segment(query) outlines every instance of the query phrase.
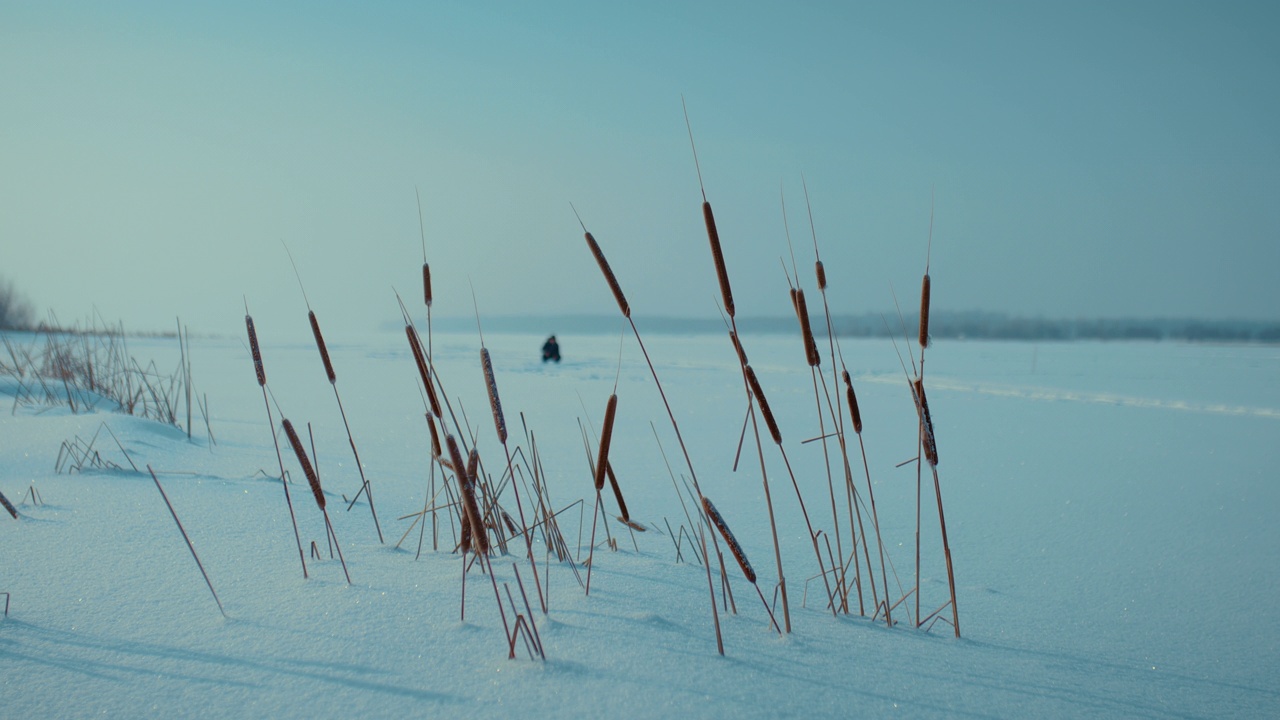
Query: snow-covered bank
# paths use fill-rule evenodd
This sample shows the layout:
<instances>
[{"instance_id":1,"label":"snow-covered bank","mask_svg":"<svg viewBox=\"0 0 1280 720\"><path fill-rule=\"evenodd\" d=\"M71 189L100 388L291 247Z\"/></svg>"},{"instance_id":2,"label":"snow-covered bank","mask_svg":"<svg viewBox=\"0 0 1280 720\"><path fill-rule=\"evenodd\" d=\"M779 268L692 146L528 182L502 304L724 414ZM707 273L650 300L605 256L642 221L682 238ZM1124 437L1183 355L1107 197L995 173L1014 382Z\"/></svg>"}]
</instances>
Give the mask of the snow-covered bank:
<instances>
[{"instance_id":1,"label":"snow-covered bank","mask_svg":"<svg viewBox=\"0 0 1280 720\"><path fill-rule=\"evenodd\" d=\"M311 344L277 345L262 327L267 378L281 410L300 427L312 422L330 510L354 583L347 587L337 560L313 560L303 581L280 483L265 477L278 465L250 360L240 340L193 340L194 380L210 400L215 445L146 420L21 406L0 416L0 491L16 503L33 484L45 503L23 505L19 522L0 514L0 590L12 593L11 615L0 623L0 682L5 716L399 717L483 712L524 717L994 716L1259 717L1280 714L1280 583L1272 562L1280 549L1274 440L1280 427L1280 348L1171 345L939 343L930 351L928 376L964 639L939 625L930 633L823 610L821 581L804 582L817 572L800 512L775 449L765 446L793 607L794 634L779 638L750 586L730 567L738 614L721 613L727 657L717 656L703 568L677 559L666 525L687 525L652 428L679 475L678 451L643 358L628 337L619 373L617 336L561 336L564 364L538 363L536 335L488 335L513 443L534 432L557 507L595 499L577 420L598 428L617 375L619 403L611 455L632 515L651 529L597 550L590 598L564 564L550 566L550 614L534 611L549 661L509 660L490 583L475 570L468 578L466 621L459 620L461 560L443 548L415 560L416 529L399 551L392 548L424 501L429 441L404 335L330 344L343 398L388 543L379 546L367 505L344 506L359 485L331 389ZM734 352L722 335L646 338L704 488L734 529L768 592L777 576L754 446L731 471L746 406ZM884 537L902 586L913 582L916 471L894 466L915 454L914 409L892 346L869 340L845 343L844 354L857 386ZM832 527L819 442L812 385L796 338L746 337L746 349L767 391L816 525ZM226 608L222 619L149 475L118 471L55 475L53 462L64 439L90 437L105 420L137 464L155 467ZM439 375L476 432L480 452L498 456L473 335L435 337ZM924 612L946 601L946 575L926 513ZM325 547L323 521L302 484L292 494L304 543ZM135 355L176 363L176 342L130 341ZM514 584L513 554L494 561L497 580ZM560 522L573 543L581 521L575 507ZM124 466L113 441L100 452Z\"/></svg>"}]
</instances>

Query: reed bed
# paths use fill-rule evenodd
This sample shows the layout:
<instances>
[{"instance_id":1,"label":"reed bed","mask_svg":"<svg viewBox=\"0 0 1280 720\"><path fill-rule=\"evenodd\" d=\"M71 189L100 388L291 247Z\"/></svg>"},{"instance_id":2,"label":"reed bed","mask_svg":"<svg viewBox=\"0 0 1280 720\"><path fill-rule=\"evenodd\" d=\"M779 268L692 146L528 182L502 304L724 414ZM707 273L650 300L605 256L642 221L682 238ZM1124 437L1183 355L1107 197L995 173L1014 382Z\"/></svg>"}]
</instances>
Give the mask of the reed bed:
<instances>
[{"instance_id":1,"label":"reed bed","mask_svg":"<svg viewBox=\"0 0 1280 720\"><path fill-rule=\"evenodd\" d=\"M800 282L793 253L788 278L791 304L813 386L819 430L831 505L831 532L808 509L800 481L816 460L787 445L779 415L767 397L765 383L751 364L740 332L724 244L705 190L690 125L689 136L702 197L700 209L729 340L739 364L745 409L734 469L752 428L778 576L770 604L743 546L707 494L623 288L600 243L573 208L588 249L643 356L685 461L680 477L666 464L686 519L676 530L663 518L679 563L689 555L705 566L718 653L726 652L719 611L737 611L721 542L759 596L774 630L792 632L792 615L780 536L786 536L774 513L764 435L774 444L794 490L818 568L811 581L821 577L831 614L858 612L894 626L894 609L912 593L917 597L913 627L929 629L949 605L957 637L959 624L950 551L942 505L935 430L924 388L924 351L930 344L928 329L931 282L927 264L921 294L918 373L909 379L919 418L919 472L926 464L932 471L951 599L931 615L920 614L920 479L917 490L917 563L915 588L896 603L890 601L887 569L892 565L881 529L855 385L833 332L828 292L840 276L821 259L814 230L814 280L822 302L828 340L824 348L810 315L809 297ZM432 549L440 551L440 536L453 532L452 550L462 559L461 616L467 617L466 577L477 569L490 580L509 658L515 658L520 647L531 660L547 657L519 565L528 562L543 615L550 612L552 560L569 570L588 596L592 585L597 524L602 521L608 548L619 550L602 497L607 478L623 525L638 533L661 527L632 518L610 456L619 434L617 380L606 404L601 432L593 448L585 426L581 431L595 495L587 557L582 561L588 499L554 502L536 436L521 419L523 438L508 425L492 354L485 344L477 306L476 318L480 339L479 364L500 458L486 431L470 425L462 397L449 393L433 356L431 318L434 299L420 196L419 217L423 239L422 294L427 320L425 339L397 293L427 428L423 437L429 478L420 511L402 515L399 520L412 520L396 547L418 528L418 557L422 554L428 520L432 526ZM338 391L335 367L316 315L307 301L308 322L360 472L361 486L351 503L366 495L380 542L383 537L372 497ZM305 578L308 573L292 503L257 333L246 304L246 322L256 379L262 392ZM325 520L327 536L342 557L327 510L313 444L309 455L292 423L282 415L281 427ZM517 535L524 541L525 557L508 569L499 561ZM866 480L865 493L855 481L850 430L856 437ZM560 522L577 514L577 553L566 536ZM837 500L836 478L843 469L844 500ZM720 599L712 575L712 562L719 563ZM542 569L534 541L542 542ZM747 526L751 532L764 532L761 524ZM782 619L773 613L780 599ZM578 565L588 566L584 579Z\"/></svg>"},{"instance_id":2,"label":"reed bed","mask_svg":"<svg viewBox=\"0 0 1280 720\"><path fill-rule=\"evenodd\" d=\"M14 409L21 405L40 406L64 406L77 414L103 409L158 421L184 430L190 439L193 435L193 420L196 409L202 414L210 444L214 441L206 408L193 386L189 343L180 320L175 334L162 336L175 338L178 342L179 362L175 369L163 372L153 360L144 365L129 352L128 337L122 324L110 325L95 315L84 325L60 326L55 324L34 332L25 341L18 335L2 334L4 354L0 356L0 373L15 378Z\"/></svg>"}]
</instances>

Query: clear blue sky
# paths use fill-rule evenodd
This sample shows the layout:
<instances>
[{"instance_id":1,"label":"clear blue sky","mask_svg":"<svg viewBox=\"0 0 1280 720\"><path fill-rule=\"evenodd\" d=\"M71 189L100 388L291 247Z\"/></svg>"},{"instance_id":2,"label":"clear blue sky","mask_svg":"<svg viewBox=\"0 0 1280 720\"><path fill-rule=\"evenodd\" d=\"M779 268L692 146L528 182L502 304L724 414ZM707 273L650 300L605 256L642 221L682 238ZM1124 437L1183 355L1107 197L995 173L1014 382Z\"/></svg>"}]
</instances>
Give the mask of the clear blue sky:
<instances>
[{"instance_id":1,"label":"clear blue sky","mask_svg":"<svg viewBox=\"0 0 1280 720\"><path fill-rule=\"evenodd\" d=\"M739 308L743 315L785 315L790 311L779 258L787 253L780 204L783 189L798 257L811 286L812 247L800 185L805 178L837 313L892 309L890 287L914 297L925 260L932 192L936 194L932 266L935 308L1053 316L1156 316L1276 319L1280 314L1280 4L1231 2L543 3L207 3L0 3L0 274L65 320L97 310L136 329L167 329L175 315L202 332L239 332L246 295L259 322L299 325L304 307L280 241L289 243L325 327L359 329L399 318L390 287L416 299L422 258L414 187L420 187L439 314L470 315L472 282L483 314L614 312L568 204L574 203L612 261L637 315L715 316L716 286L699 211L700 196L681 108L686 97L708 196L715 209Z\"/></svg>"}]
</instances>

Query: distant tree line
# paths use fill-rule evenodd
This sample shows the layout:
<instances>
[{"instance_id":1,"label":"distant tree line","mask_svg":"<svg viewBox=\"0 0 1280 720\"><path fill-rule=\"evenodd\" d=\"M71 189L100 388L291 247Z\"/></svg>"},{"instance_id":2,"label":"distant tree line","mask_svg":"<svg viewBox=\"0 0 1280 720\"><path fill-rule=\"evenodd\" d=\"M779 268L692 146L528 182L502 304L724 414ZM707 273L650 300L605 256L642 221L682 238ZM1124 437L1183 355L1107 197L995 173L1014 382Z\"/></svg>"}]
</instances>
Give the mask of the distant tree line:
<instances>
[{"instance_id":1,"label":"distant tree line","mask_svg":"<svg viewBox=\"0 0 1280 720\"><path fill-rule=\"evenodd\" d=\"M1023 317L991 312L945 312L933 311L930 320L930 335L936 339L977 339L1023 341L1121 340L1262 343L1280 343L1280 321L1272 322L1233 320L1094 318L1063 319ZM484 318L486 329L507 332L580 333L585 334L616 333L619 327L616 316L566 315L550 317L498 316ZM833 318L833 329L838 337L915 337L918 315L864 313L857 315L840 315ZM717 333L726 331L721 319L648 317L636 319L647 331L674 334ZM760 333L798 333L795 317L739 317L736 322L741 331ZM460 317L438 321L438 329L462 331L474 329L474 319ZM826 319L814 315L812 324L815 331L825 335Z\"/></svg>"},{"instance_id":2,"label":"distant tree line","mask_svg":"<svg viewBox=\"0 0 1280 720\"><path fill-rule=\"evenodd\" d=\"M985 339L1031 341L1120 340L1280 343L1280 322L1159 318L1079 318L1075 319L1033 318L986 312L933 312L930 319L930 335L939 339ZM836 317L833 322L837 336L873 336L902 335L902 325L914 330L919 319L915 315L899 320L896 315L886 323L884 316L868 315Z\"/></svg>"}]
</instances>

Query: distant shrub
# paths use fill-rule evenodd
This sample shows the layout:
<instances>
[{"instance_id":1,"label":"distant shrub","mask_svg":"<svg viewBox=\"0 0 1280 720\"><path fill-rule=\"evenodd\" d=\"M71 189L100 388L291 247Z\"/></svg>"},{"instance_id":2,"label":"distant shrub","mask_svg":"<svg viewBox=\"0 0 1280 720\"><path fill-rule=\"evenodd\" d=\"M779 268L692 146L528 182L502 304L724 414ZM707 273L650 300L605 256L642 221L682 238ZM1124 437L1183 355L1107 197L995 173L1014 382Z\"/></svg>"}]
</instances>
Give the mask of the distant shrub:
<instances>
[{"instance_id":1,"label":"distant shrub","mask_svg":"<svg viewBox=\"0 0 1280 720\"><path fill-rule=\"evenodd\" d=\"M0 329L28 329L33 326L35 314L34 309L24 296L17 291L11 282L0 276Z\"/></svg>"}]
</instances>

